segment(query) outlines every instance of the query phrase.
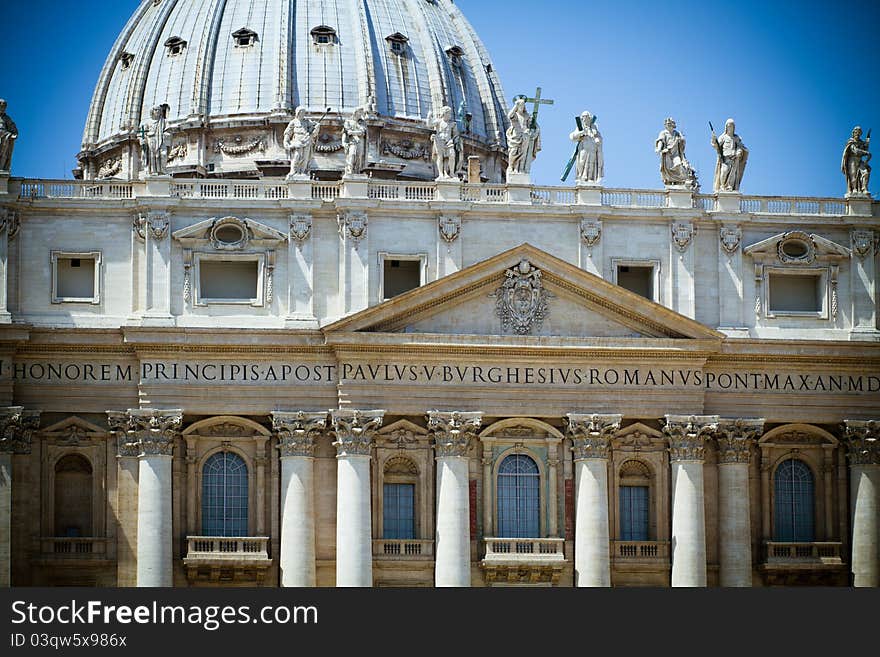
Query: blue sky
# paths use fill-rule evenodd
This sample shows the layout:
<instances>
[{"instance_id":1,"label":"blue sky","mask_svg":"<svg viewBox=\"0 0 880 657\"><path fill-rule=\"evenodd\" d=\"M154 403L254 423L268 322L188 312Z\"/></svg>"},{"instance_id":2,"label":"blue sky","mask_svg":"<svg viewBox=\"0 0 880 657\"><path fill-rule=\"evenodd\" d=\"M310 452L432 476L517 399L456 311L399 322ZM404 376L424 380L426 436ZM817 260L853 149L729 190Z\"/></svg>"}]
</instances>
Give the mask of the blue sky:
<instances>
[{"instance_id":1,"label":"blue sky","mask_svg":"<svg viewBox=\"0 0 880 657\"><path fill-rule=\"evenodd\" d=\"M586 108L598 115L598 124L605 140L606 185L610 187L660 188L661 184L653 143L666 116L673 116L688 140L687 156L699 172L704 191L710 191L715 156L709 144L708 120L718 129L731 116L750 153L742 189L747 194L842 196L846 186L839 168L843 146L854 124L880 131L880 2L844 0L834 2L737 0L591 1L457 0L490 51L508 96L533 92L539 84L555 104L540 110L544 149L533 167L533 179L539 184L559 184L559 176L573 149L567 135L574 127L574 116ZM13 162L13 175L30 177L70 177L94 85L114 39L137 4L137 0L4 0L4 24L8 27L0 44L0 95L9 101L9 111L22 133ZM880 160L877 156L871 190L880 193Z\"/></svg>"}]
</instances>

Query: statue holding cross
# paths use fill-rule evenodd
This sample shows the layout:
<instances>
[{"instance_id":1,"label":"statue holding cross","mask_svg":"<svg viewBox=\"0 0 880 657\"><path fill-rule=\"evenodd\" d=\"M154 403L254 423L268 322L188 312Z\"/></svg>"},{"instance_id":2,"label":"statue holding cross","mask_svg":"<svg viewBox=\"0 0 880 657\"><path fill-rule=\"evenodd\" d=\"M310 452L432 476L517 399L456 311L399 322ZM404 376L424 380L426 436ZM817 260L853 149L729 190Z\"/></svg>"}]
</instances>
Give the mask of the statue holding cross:
<instances>
[{"instance_id":1,"label":"statue holding cross","mask_svg":"<svg viewBox=\"0 0 880 657\"><path fill-rule=\"evenodd\" d=\"M537 87L535 97L531 98L524 95L519 95L514 98L514 105L508 114L510 125L506 132L508 151L508 179L511 174L528 174L532 163L541 149L540 129L537 120L540 105L552 105L554 101L541 98L541 88ZM534 106L530 115L526 107L526 102L531 102Z\"/></svg>"}]
</instances>

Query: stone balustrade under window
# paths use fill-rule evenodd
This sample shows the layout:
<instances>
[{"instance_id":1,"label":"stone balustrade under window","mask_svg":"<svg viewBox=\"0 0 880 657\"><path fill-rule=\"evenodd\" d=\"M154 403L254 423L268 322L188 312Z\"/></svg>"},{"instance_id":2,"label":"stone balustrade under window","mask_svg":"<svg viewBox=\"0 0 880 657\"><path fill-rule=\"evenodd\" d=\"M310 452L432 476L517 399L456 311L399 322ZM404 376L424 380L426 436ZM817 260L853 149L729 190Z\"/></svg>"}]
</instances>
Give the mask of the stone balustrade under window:
<instances>
[{"instance_id":1,"label":"stone balustrade under window","mask_svg":"<svg viewBox=\"0 0 880 657\"><path fill-rule=\"evenodd\" d=\"M665 541L612 541L612 547L611 552L613 559L628 560L669 560L669 543Z\"/></svg>"},{"instance_id":2,"label":"stone balustrade under window","mask_svg":"<svg viewBox=\"0 0 880 657\"><path fill-rule=\"evenodd\" d=\"M199 561L210 562L222 561L239 562L248 562L269 561L268 548L269 537L213 537L187 536L187 551L185 562L195 562Z\"/></svg>"},{"instance_id":3,"label":"stone balustrade under window","mask_svg":"<svg viewBox=\"0 0 880 657\"><path fill-rule=\"evenodd\" d=\"M839 542L776 542L770 541L765 543L765 562L769 565L794 565L799 564L834 565L843 564L841 553L843 544Z\"/></svg>"},{"instance_id":4,"label":"stone balustrade under window","mask_svg":"<svg viewBox=\"0 0 880 657\"><path fill-rule=\"evenodd\" d=\"M486 550L484 560L486 562L496 561L507 562L543 562L564 561L564 539L560 538L485 538L485 544Z\"/></svg>"},{"instance_id":5,"label":"stone balustrade under window","mask_svg":"<svg viewBox=\"0 0 880 657\"><path fill-rule=\"evenodd\" d=\"M41 537L39 541L40 545L40 553L43 558L60 559L101 559L106 558L107 546L107 539L94 537Z\"/></svg>"},{"instance_id":6,"label":"stone balustrade under window","mask_svg":"<svg viewBox=\"0 0 880 657\"><path fill-rule=\"evenodd\" d=\"M433 559L433 551L434 541L421 539L373 539L373 556L378 560L429 560Z\"/></svg>"}]
</instances>

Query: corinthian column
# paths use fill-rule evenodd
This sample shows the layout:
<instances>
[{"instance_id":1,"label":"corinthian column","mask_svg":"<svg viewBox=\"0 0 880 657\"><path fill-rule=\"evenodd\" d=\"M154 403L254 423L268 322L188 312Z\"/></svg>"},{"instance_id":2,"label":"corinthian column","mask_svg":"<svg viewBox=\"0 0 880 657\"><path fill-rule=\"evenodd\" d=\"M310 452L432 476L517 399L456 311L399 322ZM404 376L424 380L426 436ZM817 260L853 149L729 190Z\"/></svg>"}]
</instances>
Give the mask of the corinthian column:
<instances>
[{"instance_id":1,"label":"corinthian column","mask_svg":"<svg viewBox=\"0 0 880 657\"><path fill-rule=\"evenodd\" d=\"M276 433L281 456L281 521L280 554L281 587L316 587L314 496L314 453L315 441L327 427L327 412L276 412L272 413L273 428Z\"/></svg>"},{"instance_id":2,"label":"corinthian column","mask_svg":"<svg viewBox=\"0 0 880 657\"><path fill-rule=\"evenodd\" d=\"M853 585L857 587L880 587L880 496L880 421L867 421L845 420L845 432L849 449L851 492L852 538L852 561Z\"/></svg>"},{"instance_id":3,"label":"corinthian column","mask_svg":"<svg viewBox=\"0 0 880 657\"><path fill-rule=\"evenodd\" d=\"M706 586L707 580L703 470L705 442L717 429L718 416L692 416L666 415L663 431L669 440L672 481L672 562L671 585L675 587L689 587Z\"/></svg>"},{"instance_id":4,"label":"corinthian column","mask_svg":"<svg viewBox=\"0 0 880 657\"><path fill-rule=\"evenodd\" d=\"M467 452L471 439L481 426L482 412L450 412L428 411L428 427L432 434L435 446L437 466L436 471L437 511L435 553L435 587L468 587L471 582L471 565L469 523L469 503L468 488L469 466Z\"/></svg>"},{"instance_id":5,"label":"corinthian column","mask_svg":"<svg viewBox=\"0 0 880 657\"><path fill-rule=\"evenodd\" d=\"M720 558L720 585L726 587L750 587L752 580L751 541L749 490L749 469L751 445L763 431L764 419L722 419L718 426L718 455Z\"/></svg>"},{"instance_id":6,"label":"corinthian column","mask_svg":"<svg viewBox=\"0 0 880 657\"><path fill-rule=\"evenodd\" d=\"M140 447L138 481L137 543L137 587L169 587L173 585L172 516L172 461L174 442L182 422L183 410L132 409L128 413L128 443L137 442Z\"/></svg>"},{"instance_id":7,"label":"corinthian column","mask_svg":"<svg viewBox=\"0 0 880 657\"><path fill-rule=\"evenodd\" d=\"M576 587L607 587L611 585L609 548L610 544L609 528L607 468L610 440L620 427L622 415L591 415L567 413L569 436L572 440L575 465L575 581Z\"/></svg>"},{"instance_id":8,"label":"corinthian column","mask_svg":"<svg viewBox=\"0 0 880 657\"><path fill-rule=\"evenodd\" d=\"M22 407L0 407L0 587L11 587L12 535L12 497L13 475L12 465L14 454L30 454L33 431L38 428L40 412L24 411Z\"/></svg>"},{"instance_id":9,"label":"corinthian column","mask_svg":"<svg viewBox=\"0 0 880 657\"><path fill-rule=\"evenodd\" d=\"M373 438L377 429L381 427L385 410L364 411L345 409L331 411L331 419L336 438L334 445L337 449L337 486L336 587L372 587L372 557L370 459Z\"/></svg>"}]
</instances>

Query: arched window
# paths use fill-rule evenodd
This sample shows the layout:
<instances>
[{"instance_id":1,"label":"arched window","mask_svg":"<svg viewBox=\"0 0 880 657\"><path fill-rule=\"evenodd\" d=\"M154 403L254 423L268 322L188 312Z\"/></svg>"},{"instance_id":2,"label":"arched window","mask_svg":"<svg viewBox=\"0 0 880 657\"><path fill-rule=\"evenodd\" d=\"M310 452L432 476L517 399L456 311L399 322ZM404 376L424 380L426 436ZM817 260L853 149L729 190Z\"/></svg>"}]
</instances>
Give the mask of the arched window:
<instances>
[{"instance_id":1,"label":"arched window","mask_svg":"<svg viewBox=\"0 0 880 657\"><path fill-rule=\"evenodd\" d=\"M619 540L626 541L650 541L650 471L642 462L630 460L622 464L620 471L619 500L619 525L620 529Z\"/></svg>"},{"instance_id":2,"label":"arched window","mask_svg":"<svg viewBox=\"0 0 880 657\"><path fill-rule=\"evenodd\" d=\"M70 454L60 459L55 465L54 494L55 534L60 537L87 537L92 535L92 478L93 472L90 462L80 454Z\"/></svg>"},{"instance_id":3,"label":"arched window","mask_svg":"<svg viewBox=\"0 0 880 657\"><path fill-rule=\"evenodd\" d=\"M507 457L502 461L498 472L497 491L498 527L497 534L499 538L537 538L541 536L540 527L540 475L537 464L527 455L515 454Z\"/></svg>"},{"instance_id":4,"label":"arched window","mask_svg":"<svg viewBox=\"0 0 880 657\"><path fill-rule=\"evenodd\" d=\"M810 542L814 540L814 482L812 473L807 465L798 459L788 459L777 468L774 479L775 540L783 542Z\"/></svg>"},{"instance_id":5,"label":"arched window","mask_svg":"<svg viewBox=\"0 0 880 657\"><path fill-rule=\"evenodd\" d=\"M383 496L382 500L383 520L383 539L413 539L417 538L416 519L416 486L418 479L418 468L410 459L401 457L393 457L386 462L383 475Z\"/></svg>"},{"instance_id":6,"label":"arched window","mask_svg":"<svg viewBox=\"0 0 880 657\"><path fill-rule=\"evenodd\" d=\"M218 452L207 459L203 467L202 476L202 533L206 536L219 536L232 537L248 535L248 471L244 460L236 454L229 452Z\"/></svg>"}]
</instances>

